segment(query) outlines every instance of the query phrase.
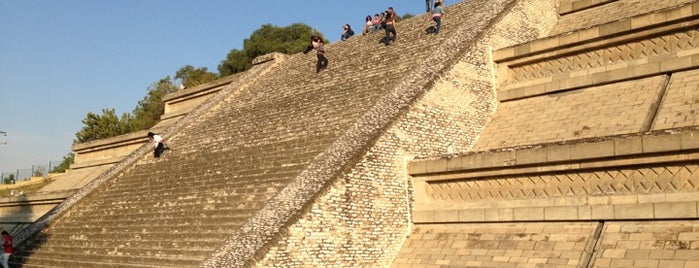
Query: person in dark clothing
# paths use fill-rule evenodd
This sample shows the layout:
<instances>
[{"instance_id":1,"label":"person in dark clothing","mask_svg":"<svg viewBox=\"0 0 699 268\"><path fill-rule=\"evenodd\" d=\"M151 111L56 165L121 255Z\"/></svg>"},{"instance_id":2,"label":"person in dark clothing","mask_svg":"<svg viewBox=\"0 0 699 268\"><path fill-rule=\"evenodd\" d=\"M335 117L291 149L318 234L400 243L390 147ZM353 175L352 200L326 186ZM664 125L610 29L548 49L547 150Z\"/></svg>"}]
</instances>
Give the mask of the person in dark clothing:
<instances>
[{"instance_id":1,"label":"person in dark clothing","mask_svg":"<svg viewBox=\"0 0 699 268\"><path fill-rule=\"evenodd\" d=\"M396 18L396 14L393 8L389 6L389 8L384 19L386 36L382 39L382 41L387 47L391 41L395 41L397 37L396 28L395 30Z\"/></svg>"},{"instance_id":2,"label":"person in dark clothing","mask_svg":"<svg viewBox=\"0 0 699 268\"><path fill-rule=\"evenodd\" d=\"M355 34L353 30L352 30L350 25L348 24L344 24L343 27L343 31L344 29L342 36L341 35L341 40L343 41L347 40L347 39Z\"/></svg>"},{"instance_id":3,"label":"person in dark clothing","mask_svg":"<svg viewBox=\"0 0 699 268\"><path fill-rule=\"evenodd\" d=\"M327 58L325 56L325 51L323 46L324 44L322 38L314 34L311 38L311 43L306 49L303 53L305 54L315 49L316 51L317 56L316 73L319 73L321 69L327 68L329 62Z\"/></svg>"}]
</instances>

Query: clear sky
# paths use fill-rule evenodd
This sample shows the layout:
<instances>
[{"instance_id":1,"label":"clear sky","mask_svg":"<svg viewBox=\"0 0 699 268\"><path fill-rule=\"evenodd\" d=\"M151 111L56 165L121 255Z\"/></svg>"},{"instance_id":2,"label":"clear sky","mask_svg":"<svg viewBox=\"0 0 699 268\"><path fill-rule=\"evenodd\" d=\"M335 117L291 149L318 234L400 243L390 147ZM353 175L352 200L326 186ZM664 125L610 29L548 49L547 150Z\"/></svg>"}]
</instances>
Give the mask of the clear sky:
<instances>
[{"instance_id":1,"label":"clear sky","mask_svg":"<svg viewBox=\"0 0 699 268\"><path fill-rule=\"evenodd\" d=\"M333 42L338 40L344 23L348 23L360 34L365 15L381 12L391 5L400 16L408 13L416 15L425 12L425 2L420 0L356 0L346 1L324 0L263 0L253 1L217 0L0 0L0 131L8 132L6 136L0 135L0 172L13 172L17 169L29 169L33 165L47 165L49 161L60 161L70 150L75 133L81 129L83 120L88 112L101 114L101 110L114 108L118 115L132 111L140 100L146 95L148 86L159 79L173 75L181 66L207 67L210 71L217 72L217 66L232 48L241 49L244 39L263 24L283 26L301 22L317 29Z\"/></svg>"}]
</instances>

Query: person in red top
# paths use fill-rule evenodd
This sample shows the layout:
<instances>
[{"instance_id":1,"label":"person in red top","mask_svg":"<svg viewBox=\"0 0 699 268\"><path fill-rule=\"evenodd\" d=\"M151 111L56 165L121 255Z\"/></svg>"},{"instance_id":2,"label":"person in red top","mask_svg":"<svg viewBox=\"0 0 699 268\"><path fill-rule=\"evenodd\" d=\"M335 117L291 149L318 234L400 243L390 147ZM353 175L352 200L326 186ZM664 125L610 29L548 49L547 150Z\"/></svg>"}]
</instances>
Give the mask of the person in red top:
<instances>
[{"instance_id":1,"label":"person in red top","mask_svg":"<svg viewBox=\"0 0 699 268\"><path fill-rule=\"evenodd\" d=\"M3 243L4 251L3 258L1 263L2 263L3 268L9 268L9 264L8 263L10 255L13 253L13 246L12 237L8 232L3 230L2 235L4 239L4 245Z\"/></svg>"}]
</instances>

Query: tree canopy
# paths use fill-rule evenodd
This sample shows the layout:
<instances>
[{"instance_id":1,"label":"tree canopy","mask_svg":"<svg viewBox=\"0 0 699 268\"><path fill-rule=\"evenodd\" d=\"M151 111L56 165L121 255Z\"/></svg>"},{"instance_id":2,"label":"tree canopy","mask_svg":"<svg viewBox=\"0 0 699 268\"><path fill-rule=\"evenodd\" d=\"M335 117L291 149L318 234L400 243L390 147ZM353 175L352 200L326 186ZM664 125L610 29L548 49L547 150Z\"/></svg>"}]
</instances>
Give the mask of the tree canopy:
<instances>
[{"instance_id":1,"label":"tree canopy","mask_svg":"<svg viewBox=\"0 0 699 268\"><path fill-rule=\"evenodd\" d=\"M270 24L265 24L251 34L249 38L245 39L243 43L243 50L234 49L229 52L226 58L219 64L218 69L221 77L244 71L251 67L251 61L255 58L259 56L274 52L279 52L287 54L291 54L301 52L307 47L311 36L316 34L323 38L322 34L316 31L306 24L300 23L296 23L289 26L283 27L274 26Z\"/></svg>"},{"instance_id":2,"label":"tree canopy","mask_svg":"<svg viewBox=\"0 0 699 268\"><path fill-rule=\"evenodd\" d=\"M69 169L70 165L74 163L75 154L73 153L69 153L62 157L63 158L62 162L58 165L52 168L49 172L52 173L62 173Z\"/></svg>"},{"instance_id":3,"label":"tree canopy","mask_svg":"<svg viewBox=\"0 0 699 268\"><path fill-rule=\"evenodd\" d=\"M83 125L82 129L76 133L76 138L75 142L81 143L100 139L112 137L128 133L132 130L131 125L132 116L126 113L122 114L121 119L117 116L114 109L102 109L102 114L100 115L90 112L86 116L82 121Z\"/></svg>"},{"instance_id":4,"label":"tree canopy","mask_svg":"<svg viewBox=\"0 0 699 268\"><path fill-rule=\"evenodd\" d=\"M290 54L304 51L310 39L311 35L316 34L323 38L323 36L306 24L296 23L289 26L281 27L265 24L251 34L243 43L243 50L234 49L229 52L226 59L222 60L218 67L219 74L211 72L205 67L196 68L190 65L186 65L178 69L173 78L181 80L182 84L189 88L215 80L219 78L247 70L252 66L251 62L256 57L274 52ZM180 89L171 77L167 76L156 81L149 86L145 97L140 101L131 113L125 113L119 118L113 109L103 109L101 114L89 112L82 121L83 125L82 129L76 133L74 143L82 143L148 129L157 124L164 112L163 97Z\"/></svg>"}]
</instances>

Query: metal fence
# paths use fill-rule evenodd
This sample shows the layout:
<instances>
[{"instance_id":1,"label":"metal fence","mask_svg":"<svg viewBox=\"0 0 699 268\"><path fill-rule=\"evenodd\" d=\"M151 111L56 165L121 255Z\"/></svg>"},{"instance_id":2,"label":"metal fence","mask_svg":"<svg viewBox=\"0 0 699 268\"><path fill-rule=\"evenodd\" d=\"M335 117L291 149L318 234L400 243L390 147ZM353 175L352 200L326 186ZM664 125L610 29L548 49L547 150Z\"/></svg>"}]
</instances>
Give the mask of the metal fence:
<instances>
[{"instance_id":1,"label":"metal fence","mask_svg":"<svg viewBox=\"0 0 699 268\"><path fill-rule=\"evenodd\" d=\"M33 177L48 177L50 171L52 171L56 166L60 165L64 161L49 161L48 164L43 164L32 165L31 168L23 169L18 169L14 171L8 172L0 172L0 184L12 184L19 181L25 181L29 180Z\"/></svg>"}]
</instances>

